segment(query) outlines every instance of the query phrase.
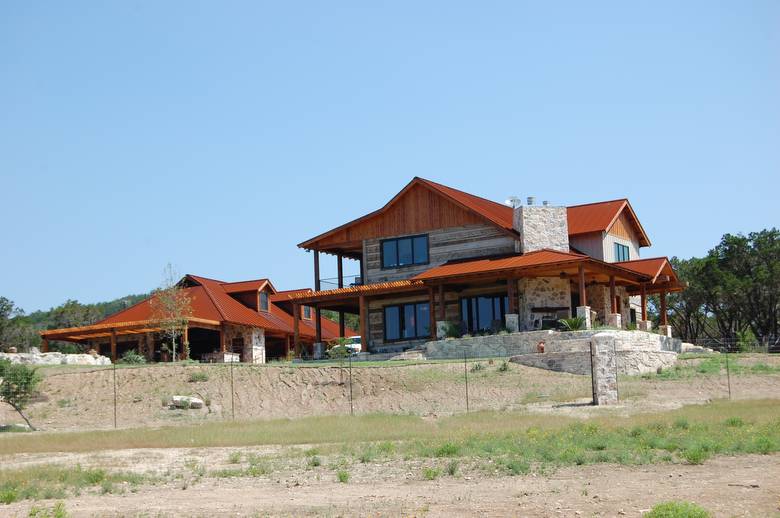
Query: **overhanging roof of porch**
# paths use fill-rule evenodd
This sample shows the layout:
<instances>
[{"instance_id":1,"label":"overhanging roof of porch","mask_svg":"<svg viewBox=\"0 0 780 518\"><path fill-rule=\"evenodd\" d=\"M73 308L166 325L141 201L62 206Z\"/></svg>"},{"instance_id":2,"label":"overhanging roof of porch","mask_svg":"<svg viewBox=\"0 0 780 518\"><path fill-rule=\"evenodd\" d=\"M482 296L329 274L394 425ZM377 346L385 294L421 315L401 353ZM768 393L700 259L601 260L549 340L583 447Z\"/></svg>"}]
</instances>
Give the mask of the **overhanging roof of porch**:
<instances>
[{"instance_id":1,"label":"overhanging roof of porch","mask_svg":"<svg viewBox=\"0 0 780 518\"><path fill-rule=\"evenodd\" d=\"M41 338L52 340L77 341L86 339L108 337L115 333L117 336L161 331L160 320L138 320L134 321L101 323L83 326L40 331ZM191 327L202 327L218 329L220 325L220 321L192 317L187 320Z\"/></svg>"},{"instance_id":2,"label":"overhanging roof of porch","mask_svg":"<svg viewBox=\"0 0 780 518\"><path fill-rule=\"evenodd\" d=\"M626 284L638 284L649 281L648 275L598 260L582 254L545 249L527 253L488 258L453 261L431 269L416 276L413 280L420 280L430 284L445 282L457 282L463 280L485 278L549 276L575 276L581 264L584 268L586 273L590 279L599 282L607 282L612 275L620 282Z\"/></svg>"},{"instance_id":3,"label":"overhanging roof of porch","mask_svg":"<svg viewBox=\"0 0 780 518\"><path fill-rule=\"evenodd\" d=\"M358 299L362 295L366 296L386 294L387 293L396 293L422 291L426 289L425 285L422 281L410 280L401 280L389 282L379 283L355 286L315 292L291 292L288 296L289 300L296 304L314 305L325 302L333 302Z\"/></svg>"}]
</instances>

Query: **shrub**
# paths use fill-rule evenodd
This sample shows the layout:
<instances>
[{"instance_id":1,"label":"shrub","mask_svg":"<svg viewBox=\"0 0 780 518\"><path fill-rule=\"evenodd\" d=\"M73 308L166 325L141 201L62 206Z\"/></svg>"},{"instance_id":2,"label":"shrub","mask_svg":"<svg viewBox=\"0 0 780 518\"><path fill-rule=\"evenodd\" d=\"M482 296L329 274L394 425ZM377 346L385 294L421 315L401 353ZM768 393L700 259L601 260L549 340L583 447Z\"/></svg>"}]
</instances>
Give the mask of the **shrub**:
<instances>
[{"instance_id":1,"label":"shrub","mask_svg":"<svg viewBox=\"0 0 780 518\"><path fill-rule=\"evenodd\" d=\"M695 465L701 464L709 458L710 454L702 447L697 445L686 449L682 451L682 457L689 463Z\"/></svg>"},{"instance_id":2,"label":"shrub","mask_svg":"<svg viewBox=\"0 0 780 518\"><path fill-rule=\"evenodd\" d=\"M453 460L448 463L447 468L447 473L451 476L455 476L458 470L459 466L459 464L457 460Z\"/></svg>"},{"instance_id":3,"label":"shrub","mask_svg":"<svg viewBox=\"0 0 780 518\"><path fill-rule=\"evenodd\" d=\"M342 483L346 483L350 480L350 475L348 471L343 470L339 470L337 473L337 478L338 482Z\"/></svg>"},{"instance_id":4,"label":"shrub","mask_svg":"<svg viewBox=\"0 0 780 518\"><path fill-rule=\"evenodd\" d=\"M321 459L317 456L313 456L309 458L308 462L308 466L311 467L317 467L321 466Z\"/></svg>"},{"instance_id":5,"label":"shrub","mask_svg":"<svg viewBox=\"0 0 780 518\"><path fill-rule=\"evenodd\" d=\"M423 478L426 480L434 480L438 478L441 474L441 470L439 468L429 467L423 467Z\"/></svg>"},{"instance_id":6,"label":"shrub","mask_svg":"<svg viewBox=\"0 0 780 518\"><path fill-rule=\"evenodd\" d=\"M505 359L501 364L497 370L499 371L497 372L505 372L509 371L509 365L507 361Z\"/></svg>"},{"instance_id":7,"label":"shrub","mask_svg":"<svg viewBox=\"0 0 780 518\"><path fill-rule=\"evenodd\" d=\"M710 518L712 515L705 509L691 502L679 501L671 501L658 504L653 507L650 512L644 515L644 518Z\"/></svg>"},{"instance_id":8,"label":"shrub","mask_svg":"<svg viewBox=\"0 0 780 518\"><path fill-rule=\"evenodd\" d=\"M461 327L459 322L447 321L444 326L444 333L445 337L450 338L460 338L462 334L461 331Z\"/></svg>"},{"instance_id":9,"label":"shrub","mask_svg":"<svg viewBox=\"0 0 780 518\"><path fill-rule=\"evenodd\" d=\"M228 462L231 464L236 464L240 463L241 459L241 454L238 450L234 452L230 453L228 457Z\"/></svg>"},{"instance_id":10,"label":"shrub","mask_svg":"<svg viewBox=\"0 0 780 518\"><path fill-rule=\"evenodd\" d=\"M459 446L451 442L446 442L437 448L433 454L437 457L450 457L454 456L458 454L460 450Z\"/></svg>"},{"instance_id":11,"label":"shrub","mask_svg":"<svg viewBox=\"0 0 780 518\"><path fill-rule=\"evenodd\" d=\"M510 474L515 475L527 474L530 470L530 464L523 459L510 459L504 463L507 470Z\"/></svg>"},{"instance_id":12,"label":"shrub","mask_svg":"<svg viewBox=\"0 0 780 518\"><path fill-rule=\"evenodd\" d=\"M585 328L585 317L577 317L567 318L558 320L564 329L570 331L581 330Z\"/></svg>"},{"instance_id":13,"label":"shrub","mask_svg":"<svg viewBox=\"0 0 780 518\"><path fill-rule=\"evenodd\" d=\"M119 361L119 363L126 364L145 364L146 362L145 357L139 354L132 350L129 350L124 353L122 357Z\"/></svg>"},{"instance_id":14,"label":"shrub","mask_svg":"<svg viewBox=\"0 0 780 518\"><path fill-rule=\"evenodd\" d=\"M475 373L484 370L485 366L481 363L476 363L472 365L471 369L470 369L472 373Z\"/></svg>"},{"instance_id":15,"label":"shrub","mask_svg":"<svg viewBox=\"0 0 780 518\"><path fill-rule=\"evenodd\" d=\"M197 382L205 382L209 380L209 376L207 372L203 371L197 371L190 373L188 381L192 383Z\"/></svg>"},{"instance_id":16,"label":"shrub","mask_svg":"<svg viewBox=\"0 0 780 518\"><path fill-rule=\"evenodd\" d=\"M327 351L328 358L342 360L349 357L351 353L350 349L344 345L336 345Z\"/></svg>"}]
</instances>

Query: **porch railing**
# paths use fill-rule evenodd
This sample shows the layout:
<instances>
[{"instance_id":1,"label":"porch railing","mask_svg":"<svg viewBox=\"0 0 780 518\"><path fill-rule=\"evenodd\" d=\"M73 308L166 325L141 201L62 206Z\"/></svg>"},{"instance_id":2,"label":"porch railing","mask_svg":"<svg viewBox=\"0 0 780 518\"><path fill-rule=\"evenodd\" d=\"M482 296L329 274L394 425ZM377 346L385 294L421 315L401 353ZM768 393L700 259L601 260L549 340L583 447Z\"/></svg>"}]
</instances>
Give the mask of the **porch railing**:
<instances>
[{"instance_id":1,"label":"porch railing","mask_svg":"<svg viewBox=\"0 0 780 518\"><path fill-rule=\"evenodd\" d=\"M349 275L343 277L343 287L349 287L358 286L363 284L361 275ZM327 290L336 289L339 287L338 282L338 277L334 277L332 278L320 279L321 290Z\"/></svg>"}]
</instances>

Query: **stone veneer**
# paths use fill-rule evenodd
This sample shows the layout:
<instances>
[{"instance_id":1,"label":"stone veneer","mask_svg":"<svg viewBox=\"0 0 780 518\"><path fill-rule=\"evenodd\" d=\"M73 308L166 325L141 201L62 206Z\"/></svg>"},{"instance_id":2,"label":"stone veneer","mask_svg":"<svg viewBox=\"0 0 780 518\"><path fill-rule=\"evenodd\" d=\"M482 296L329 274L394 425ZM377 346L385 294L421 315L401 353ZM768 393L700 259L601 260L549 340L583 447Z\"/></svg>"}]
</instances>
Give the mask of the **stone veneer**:
<instances>
[{"instance_id":1,"label":"stone veneer","mask_svg":"<svg viewBox=\"0 0 780 518\"><path fill-rule=\"evenodd\" d=\"M541 329L541 321L543 317L549 317L557 319L569 317L571 313L570 302L571 304L570 284L569 280L556 277L541 277L537 278L522 278L518 280L519 306L519 331L526 331ZM565 308L557 311L549 311L545 313L534 313L533 308L552 307Z\"/></svg>"},{"instance_id":2,"label":"stone veneer","mask_svg":"<svg viewBox=\"0 0 780 518\"><path fill-rule=\"evenodd\" d=\"M519 206L514 209L513 220L513 226L520 236L519 240L515 243L515 251L525 253L546 248L566 252L570 251L569 244L567 214L567 207L539 206Z\"/></svg>"},{"instance_id":3,"label":"stone veneer","mask_svg":"<svg viewBox=\"0 0 780 518\"><path fill-rule=\"evenodd\" d=\"M266 363L265 337L263 329L246 326L232 325L225 325L225 338L229 352L234 338L243 338L243 359L244 363Z\"/></svg>"},{"instance_id":4,"label":"stone veneer","mask_svg":"<svg viewBox=\"0 0 780 518\"><path fill-rule=\"evenodd\" d=\"M586 288L588 305L597 313L599 324L608 325L609 320L608 316L611 312L610 290L608 286L598 285L591 285ZM626 288L622 286L616 286L616 295L620 297L622 306L618 309L621 316L622 326L624 329L630 321L630 299L627 294Z\"/></svg>"}]
</instances>

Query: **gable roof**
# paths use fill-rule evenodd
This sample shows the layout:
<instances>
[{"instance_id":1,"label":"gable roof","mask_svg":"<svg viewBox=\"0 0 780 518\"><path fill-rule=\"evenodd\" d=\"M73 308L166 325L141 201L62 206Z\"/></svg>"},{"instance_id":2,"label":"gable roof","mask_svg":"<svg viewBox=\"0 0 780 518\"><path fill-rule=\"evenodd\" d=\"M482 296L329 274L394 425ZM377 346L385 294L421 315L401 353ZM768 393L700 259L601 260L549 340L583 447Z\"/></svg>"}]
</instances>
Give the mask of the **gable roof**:
<instances>
[{"instance_id":1,"label":"gable roof","mask_svg":"<svg viewBox=\"0 0 780 518\"><path fill-rule=\"evenodd\" d=\"M588 257L584 255L547 249L542 249L523 254L519 254L490 258L472 259L452 261L418 274L412 280L427 280L466 275L493 272L538 266L581 262Z\"/></svg>"},{"instance_id":2,"label":"gable roof","mask_svg":"<svg viewBox=\"0 0 780 518\"><path fill-rule=\"evenodd\" d=\"M223 289L228 293L240 293L244 292L259 291L269 285L273 294L277 291L275 289L268 279L258 279L256 280L240 281L236 282L222 283Z\"/></svg>"},{"instance_id":3,"label":"gable roof","mask_svg":"<svg viewBox=\"0 0 780 518\"><path fill-rule=\"evenodd\" d=\"M317 249L318 242L384 213L394 206L399 200L415 186L422 186L481 219L496 226L516 239L518 235L513 225L514 211L511 207L419 177L414 177L406 186L381 208L301 243L297 246L307 249ZM567 207L567 221L570 236L599 232L609 232L622 213L626 212L637 234L640 247L650 246L650 240L627 199L619 199Z\"/></svg>"},{"instance_id":4,"label":"gable roof","mask_svg":"<svg viewBox=\"0 0 780 518\"><path fill-rule=\"evenodd\" d=\"M651 283L655 283L660 275L668 275L672 281L678 282L677 275L667 257L658 257L654 258L648 258L612 263L620 266L645 275L651 278Z\"/></svg>"},{"instance_id":5,"label":"gable roof","mask_svg":"<svg viewBox=\"0 0 780 518\"><path fill-rule=\"evenodd\" d=\"M635 227L640 246L650 246L650 241L627 198L614 200L571 206L567 207L567 219L569 235L573 236L597 232L609 232L624 210Z\"/></svg>"}]
</instances>

